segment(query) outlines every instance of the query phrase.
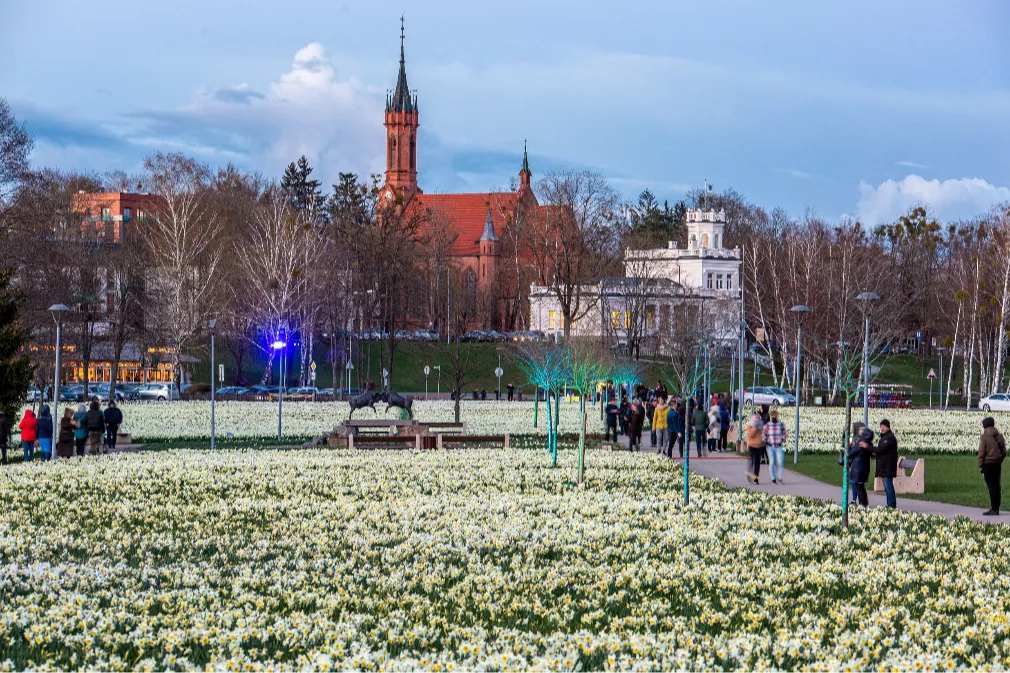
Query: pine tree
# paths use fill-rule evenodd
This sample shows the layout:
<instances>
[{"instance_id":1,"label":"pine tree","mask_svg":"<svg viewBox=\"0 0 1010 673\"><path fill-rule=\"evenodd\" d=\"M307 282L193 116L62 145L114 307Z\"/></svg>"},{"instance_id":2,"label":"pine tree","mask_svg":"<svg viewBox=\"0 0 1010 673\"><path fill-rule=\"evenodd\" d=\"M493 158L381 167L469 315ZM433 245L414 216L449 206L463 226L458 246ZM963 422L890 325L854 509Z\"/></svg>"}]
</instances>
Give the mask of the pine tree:
<instances>
[{"instance_id":1,"label":"pine tree","mask_svg":"<svg viewBox=\"0 0 1010 673\"><path fill-rule=\"evenodd\" d=\"M25 402L27 391L33 375L31 363L24 351L29 339L29 334L20 323L18 318L23 299L20 292L12 286L12 270L0 271L0 407L13 424L19 415L21 405Z\"/></svg>"},{"instance_id":2,"label":"pine tree","mask_svg":"<svg viewBox=\"0 0 1010 673\"><path fill-rule=\"evenodd\" d=\"M305 219L311 219L322 213L322 207L325 200L320 188L321 181L309 178L313 170L309 165L306 157L302 155L297 162L290 163L285 170L281 185L282 189L289 195L291 205L300 216Z\"/></svg>"}]
</instances>

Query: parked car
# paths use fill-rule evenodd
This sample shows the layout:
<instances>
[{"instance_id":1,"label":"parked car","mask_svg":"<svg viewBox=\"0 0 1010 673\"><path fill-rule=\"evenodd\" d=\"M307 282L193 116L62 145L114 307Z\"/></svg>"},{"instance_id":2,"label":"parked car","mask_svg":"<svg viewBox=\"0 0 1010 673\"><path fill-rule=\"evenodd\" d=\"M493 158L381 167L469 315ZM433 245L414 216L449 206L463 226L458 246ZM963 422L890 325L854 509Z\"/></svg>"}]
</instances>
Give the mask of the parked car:
<instances>
[{"instance_id":1,"label":"parked car","mask_svg":"<svg viewBox=\"0 0 1010 673\"><path fill-rule=\"evenodd\" d=\"M1010 394L1000 393L996 393L987 396L980 399L978 408L984 411L1010 411Z\"/></svg>"},{"instance_id":2,"label":"parked car","mask_svg":"<svg viewBox=\"0 0 1010 673\"><path fill-rule=\"evenodd\" d=\"M334 389L332 388L326 388L318 390L318 395L323 396L333 396L334 394Z\"/></svg>"},{"instance_id":3,"label":"parked car","mask_svg":"<svg viewBox=\"0 0 1010 673\"><path fill-rule=\"evenodd\" d=\"M139 388L145 384L135 383L117 383L117 393L121 393L124 399L128 401L139 400Z\"/></svg>"},{"instance_id":4,"label":"parked car","mask_svg":"<svg viewBox=\"0 0 1010 673\"><path fill-rule=\"evenodd\" d=\"M783 389L777 387L770 386L766 387L757 387L749 388L744 391L744 402L753 404L757 406L766 405L790 406L796 404L796 399L794 395Z\"/></svg>"},{"instance_id":5,"label":"parked car","mask_svg":"<svg viewBox=\"0 0 1010 673\"><path fill-rule=\"evenodd\" d=\"M407 330L399 330L395 332L395 338L401 340L414 340L414 333Z\"/></svg>"},{"instance_id":6,"label":"parked car","mask_svg":"<svg viewBox=\"0 0 1010 673\"><path fill-rule=\"evenodd\" d=\"M36 403L42 401L43 397L42 391L35 386L34 385L30 385L27 392L27 401L29 402Z\"/></svg>"},{"instance_id":7,"label":"parked car","mask_svg":"<svg viewBox=\"0 0 1010 673\"><path fill-rule=\"evenodd\" d=\"M141 400L172 401L178 401L181 397L177 384L173 383L149 383L141 387L139 391L139 396Z\"/></svg>"},{"instance_id":8,"label":"parked car","mask_svg":"<svg viewBox=\"0 0 1010 673\"><path fill-rule=\"evenodd\" d=\"M304 395L309 396L318 394L320 392L314 387L309 386L305 387L295 387L288 389L287 394L298 395Z\"/></svg>"},{"instance_id":9,"label":"parked car","mask_svg":"<svg viewBox=\"0 0 1010 673\"><path fill-rule=\"evenodd\" d=\"M247 389L243 387L237 386L226 386L220 388L216 390L216 395L242 395L246 393Z\"/></svg>"},{"instance_id":10,"label":"parked car","mask_svg":"<svg viewBox=\"0 0 1010 673\"><path fill-rule=\"evenodd\" d=\"M94 388L92 396L98 397L99 401L104 403L109 399L110 387L110 383L99 383ZM119 384L117 384L115 396L115 399L117 403L125 400L125 395L121 390Z\"/></svg>"}]
</instances>

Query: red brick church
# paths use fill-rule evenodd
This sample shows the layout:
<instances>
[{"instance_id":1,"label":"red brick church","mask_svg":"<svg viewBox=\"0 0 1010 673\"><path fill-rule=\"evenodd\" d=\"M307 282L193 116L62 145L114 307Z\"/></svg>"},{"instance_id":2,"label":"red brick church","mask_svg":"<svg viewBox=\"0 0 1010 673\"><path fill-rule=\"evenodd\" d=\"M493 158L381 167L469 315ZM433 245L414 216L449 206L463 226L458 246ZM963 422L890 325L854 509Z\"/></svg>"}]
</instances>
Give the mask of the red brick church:
<instances>
[{"instance_id":1,"label":"red brick church","mask_svg":"<svg viewBox=\"0 0 1010 673\"><path fill-rule=\"evenodd\" d=\"M447 254L451 265L462 274L464 286L489 294L495 293L495 284L504 284L499 263L503 253L501 236L522 210L524 221L533 221L546 215L551 207L539 205L531 185L531 173L525 148L517 189L513 191L446 194L425 194L418 184L417 160L418 156L417 133L419 118L417 98L408 88L404 52L404 36L401 24L401 52L396 87L387 97L384 118L386 133L386 160L385 183L381 192L389 199L396 192L401 193L406 208L422 209L428 222L440 222L451 233ZM519 253L528 265L530 261L528 250ZM498 323L500 308L495 308L493 322Z\"/></svg>"}]
</instances>

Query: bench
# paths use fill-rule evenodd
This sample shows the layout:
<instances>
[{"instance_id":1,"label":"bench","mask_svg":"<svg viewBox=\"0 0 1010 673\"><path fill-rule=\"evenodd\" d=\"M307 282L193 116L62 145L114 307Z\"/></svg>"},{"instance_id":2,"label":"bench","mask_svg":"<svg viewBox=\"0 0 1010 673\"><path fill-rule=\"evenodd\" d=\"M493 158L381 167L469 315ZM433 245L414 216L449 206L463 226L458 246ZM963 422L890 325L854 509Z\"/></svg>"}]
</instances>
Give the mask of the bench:
<instances>
[{"instance_id":1,"label":"bench","mask_svg":"<svg viewBox=\"0 0 1010 673\"><path fill-rule=\"evenodd\" d=\"M421 449L422 439L421 435L408 436L390 435L368 435L355 437L354 435L347 435L347 447L350 451L356 448L361 449L388 448L413 448L419 450Z\"/></svg>"},{"instance_id":2,"label":"bench","mask_svg":"<svg viewBox=\"0 0 1010 673\"><path fill-rule=\"evenodd\" d=\"M467 435L467 427L466 423L444 422L428 422L423 424L427 427L429 431L435 434L444 434Z\"/></svg>"},{"instance_id":3,"label":"bench","mask_svg":"<svg viewBox=\"0 0 1010 673\"><path fill-rule=\"evenodd\" d=\"M920 494L924 493L925 475L925 459L912 460L901 456L898 460L897 466L898 470L896 476L893 480L894 489L896 494L907 493ZM874 478L874 492L883 492L884 488L882 478ZM911 470L911 474L906 474L906 470Z\"/></svg>"}]
</instances>

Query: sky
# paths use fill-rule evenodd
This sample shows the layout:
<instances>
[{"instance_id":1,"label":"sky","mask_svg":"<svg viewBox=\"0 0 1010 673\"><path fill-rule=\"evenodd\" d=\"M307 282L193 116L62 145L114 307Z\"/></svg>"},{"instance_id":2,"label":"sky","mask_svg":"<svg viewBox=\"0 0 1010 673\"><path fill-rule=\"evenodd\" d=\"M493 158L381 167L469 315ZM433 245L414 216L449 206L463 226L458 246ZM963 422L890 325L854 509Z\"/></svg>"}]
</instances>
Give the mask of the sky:
<instances>
[{"instance_id":1,"label":"sky","mask_svg":"<svg viewBox=\"0 0 1010 673\"><path fill-rule=\"evenodd\" d=\"M646 188L671 203L707 180L719 191L731 186L757 205L827 218L858 217L868 225L887 222L920 203L944 221L968 217L1010 198L1010 2L1003 0L847 0L843 2L708 0L704 2L611 0L371 2L247 0L175 0L168 2L45 0L0 0L0 93L36 136L35 164L87 171L140 171L144 155L180 150L217 167L229 162L278 180L287 164L304 153L327 186L344 170L364 174L383 170L385 93L396 85L401 14L405 17L407 74L419 103L418 169L420 186L428 193L502 190L519 171L525 141L534 177L563 167L601 172L629 200Z\"/></svg>"}]
</instances>

